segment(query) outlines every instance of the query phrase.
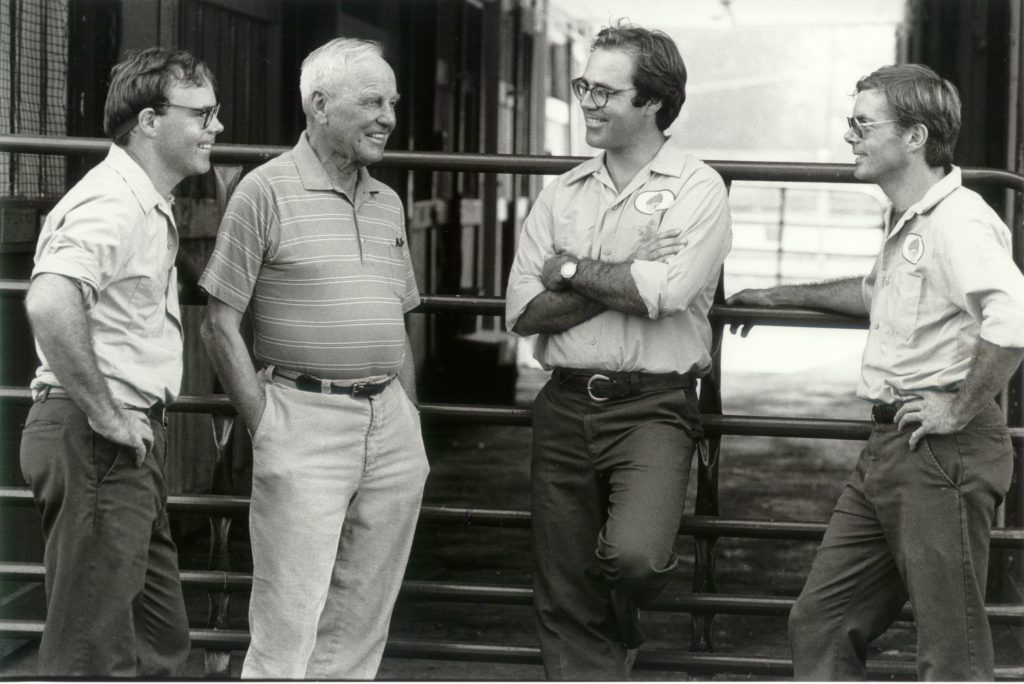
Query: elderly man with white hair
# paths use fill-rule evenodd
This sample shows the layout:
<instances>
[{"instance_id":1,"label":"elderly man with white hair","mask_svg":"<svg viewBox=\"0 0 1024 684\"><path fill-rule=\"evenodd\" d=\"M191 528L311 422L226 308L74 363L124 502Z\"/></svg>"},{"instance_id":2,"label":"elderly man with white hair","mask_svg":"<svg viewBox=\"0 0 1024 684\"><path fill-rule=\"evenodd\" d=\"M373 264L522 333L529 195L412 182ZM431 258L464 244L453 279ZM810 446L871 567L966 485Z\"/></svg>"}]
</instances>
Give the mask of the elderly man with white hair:
<instances>
[{"instance_id":1,"label":"elderly man with white hair","mask_svg":"<svg viewBox=\"0 0 1024 684\"><path fill-rule=\"evenodd\" d=\"M428 469L415 402L413 360L402 316L421 302L408 253L402 203L394 191L369 176L366 166L380 160L395 124L396 80L377 43L337 38L313 51L302 64L300 87L307 126L295 147L245 176L229 202L213 254L200 283L211 297L202 333L220 379L253 438L254 458L250 524L254 567L250 617L251 641L242 672L243 678L370 679L377 673L415 528ZM238 327L246 310L251 311L255 368Z\"/></svg>"}]
</instances>

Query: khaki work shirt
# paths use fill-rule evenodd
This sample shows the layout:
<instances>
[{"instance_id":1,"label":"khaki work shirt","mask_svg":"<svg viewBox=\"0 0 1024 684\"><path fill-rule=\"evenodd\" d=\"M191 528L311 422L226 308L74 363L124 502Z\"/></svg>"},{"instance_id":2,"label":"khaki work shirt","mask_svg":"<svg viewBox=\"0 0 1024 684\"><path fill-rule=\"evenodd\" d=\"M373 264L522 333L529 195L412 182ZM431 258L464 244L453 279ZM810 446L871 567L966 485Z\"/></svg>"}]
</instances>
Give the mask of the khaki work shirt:
<instances>
[{"instance_id":1,"label":"khaki work shirt","mask_svg":"<svg viewBox=\"0 0 1024 684\"><path fill-rule=\"evenodd\" d=\"M707 316L732 236L727 191L720 176L670 138L651 162L619 193L605 168L603 153L562 175L544 189L524 223L517 255L511 270L506 300L507 327L511 330L530 302L545 290L540 276L546 259L564 250L578 257L610 262L631 262L631 274L648 311L646 318L608 310L559 334L540 334L534 355L545 368L566 367L635 372L705 372L710 366L711 331ZM686 244L667 262L632 261L642 235L680 228Z\"/></svg>"},{"instance_id":2,"label":"khaki work shirt","mask_svg":"<svg viewBox=\"0 0 1024 684\"><path fill-rule=\"evenodd\" d=\"M146 408L157 402L171 403L180 389L182 374L183 332L177 294L175 260L179 239L169 199L161 196L144 170L122 148L112 145L105 160L94 168L62 198L47 217L38 242L32 278L44 272L62 275L77 281L82 292L98 364L115 401L125 407ZM41 364L31 385L34 393L46 386L62 386L36 344Z\"/></svg>"},{"instance_id":3,"label":"khaki work shirt","mask_svg":"<svg viewBox=\"0 0 1024 684\"><path fill-rule=\"evenodd\" d=\"M979 337L1000 347L1024 348L1024 277L1012 259L1010 230L978 194L961 186L961 170L954 166L952 172L930 188L924 197L895 221L891 208L886 216L887 236L870 274L863 280L862 293L870 314L870 327L857 395L869 401L886 404L923 390L955 391L966 377L972 363Z\"/></svg>"}]
</instances>

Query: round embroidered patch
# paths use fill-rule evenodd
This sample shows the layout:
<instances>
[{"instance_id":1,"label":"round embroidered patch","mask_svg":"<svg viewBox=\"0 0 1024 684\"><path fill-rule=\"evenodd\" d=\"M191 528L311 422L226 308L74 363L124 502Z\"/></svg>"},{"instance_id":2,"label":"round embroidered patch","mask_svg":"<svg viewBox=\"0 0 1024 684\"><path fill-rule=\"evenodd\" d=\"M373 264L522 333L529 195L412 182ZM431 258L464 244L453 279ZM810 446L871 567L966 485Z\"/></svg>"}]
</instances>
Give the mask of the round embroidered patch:
<instances>
[{"instance_id":1,"label":"round embroidered patch","mask_svg":"<svg viewBox=\"0 0 1024 684\"><path fill-rule=\"evenodd\" d=\"M636 209L642 213L647 214L651 214L660 209L667 209L676 199L675 195L669 190L662 190L658 191L647 191L639 193L636 198L634 204Z\"/></svg>"},{"instance_id":2,"label":"round embroidered patch","mask_svg":"<svg viewBox=\"0 0 1024 684\"><path fill-rule=\"evenodd\" d=\"M902 248L902 256L912 264L918 264L924 253L924 242L922 237L918 234L910 233L904 240Z\"/></svg>"}]
</instances>

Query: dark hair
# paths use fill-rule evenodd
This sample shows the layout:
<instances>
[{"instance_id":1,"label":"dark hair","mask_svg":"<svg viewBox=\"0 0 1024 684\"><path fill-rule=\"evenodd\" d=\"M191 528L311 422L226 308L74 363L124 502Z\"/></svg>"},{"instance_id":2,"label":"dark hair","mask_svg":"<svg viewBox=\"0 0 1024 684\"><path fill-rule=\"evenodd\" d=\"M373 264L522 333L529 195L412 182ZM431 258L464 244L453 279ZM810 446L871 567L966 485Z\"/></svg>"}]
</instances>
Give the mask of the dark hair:
<instances>
[{"instance_id":1,"label":"dark hair","mask_svg":"<svg viewBox=\"0 0 1024 684\"><path fill-rule=\"evenodd\" d=\"M216 90L216 82L212 73L205 64L186 51L154 47L139 51L126 53L111 71L111 81L105 104L104 119L104 132L119 145L127 144L134 121L140 111L148 107L160 110L166 110L158 104L165 101L169 90L176 85L188 85L199 87L209 84Z\"/></svg>"},{"instance_id":2,"label":"dark hair","mask_svg":"<svg viewBox=\"0 0 1024 684\"><path fill-rule=\"evenodd\" d=\"M883 93L893 116L903 128L922 123L927 128L928 136L925 148L925 161L930 166L942 166L949 172L953 159L953 153L961 125L961 104L957 89L951 82L939 76L927 66L917 64L886 65L859 80L856 85L856 93L868 90L877 90Z\"/></svg>"},{"instance_id":3,"label":"dark hair","mask_svg":"<svg viewBox=\"0 0 1024 684\"><path fill-rule=\"evenodd\" d=\"M637 93L633 100L633 105L639 107L653 100L660 101L662 105L656 116L657 127L663 132L677 117L686 98L685 90L687 75L686 67L674 41L662 31L645 29L622 21L616 26L603 28L597 35L590 49L619 49L633 55L635 63L633 78Z\"/></svg>"}]
</instances>

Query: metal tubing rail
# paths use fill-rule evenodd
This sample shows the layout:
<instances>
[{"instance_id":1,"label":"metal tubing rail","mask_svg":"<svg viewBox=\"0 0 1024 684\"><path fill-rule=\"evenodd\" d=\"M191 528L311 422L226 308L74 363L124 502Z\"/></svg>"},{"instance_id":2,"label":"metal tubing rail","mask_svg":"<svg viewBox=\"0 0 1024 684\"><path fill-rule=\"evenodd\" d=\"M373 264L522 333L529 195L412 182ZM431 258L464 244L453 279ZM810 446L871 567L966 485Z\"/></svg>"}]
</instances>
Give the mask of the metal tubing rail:
<instances>
[{"instance_id":1,"label":"metal tubing rail","mask_svg":"<svg viewBox=\"0 0 1024 684\"><path fill-rule=\"evenodd\" d=\"M587 159L583 157L557 157L537 155L519 155L398 151L388 151L377 165L384 168L399 168L418 171L440 171L555 175L563 173ZM828 182L861 183L853 175L853 164L830 164L775 162L705 161L728 181L752 180L786 182ZM87 156L105 154L111 143L109 139L10 135L0 135L0 152ZM290 149L286 146L272 146L229 144L214 144L210 159L216 163L260 164ZM972 185L992 185L1012 188L1024 193L1024 177L1011 172L992 169L963 168L964 183Z\"/></svg>"},{"instance_id":2,"label":"metal tubing rail","mask_svg":"<svg viewBox=\"0 0 1024 684\"><path fill-rule=\"evenodd\" d=\"M769 310L753 307L727 306L716 305L710 309L709 318L714 322L728 324L792 326L815 328L839 328L864 329L868 326L866 318L824 313L805 309L775 309ZM504 298L455 295L423 295L421 304L412 311L416 313L462 313L503 316L505 311ZM28 280L0 279L0 297L23 298L28 289Z\"/></svg>"},{"instance_id":3,"label":"metal tubing rail","mask_svg":"<svg viewBox=\"0 0 1024 684\"><path fill-rule=\"evenodd\" d=\"M683 593L658 599L647 608L651 611L678 613L719 613L783 617L789 614L795 599L790 597L726 594ZM415 580L403 580L400 596L406 600L532 606L533 592L532 587L507 585L484 585L465 583ZM207 570L203 571L181 570L180 575L182 585L188 589L218 592L245 593L252 591L252 573ZM41 563L16 563L0 562L0 581L44 582L45 569ZM991 624L1024 626L1024 604L989 604L985 609ZM909 606L905 606L897 619L901 621L913 621L913 614Z\"/></svg>"},{"instance_id":4,"label":"metal tubing rail","mask_svg":"<svg viewBox=\"0 0 1024 684\"><path fill-rule=\"evenodd\" d=\"M826 528L825 522L769 521L746 519L732 519L707 516L684 515L678 533L686 535L757 539L781 539L811 541L820 541ZM441 506L422 506L421 521L431 523L473 525L484 527L527 528L531 524L529 511L466 508ZM244 516L248 514L249 501L247 497L206 494L168 495L168 508L170 512L232 516ZM994 528L991 534L991 547L1024 550L1024 528ZM23 487L0 487L0 505L27 507L34 505L30 490Z\"/></svg>"},{"instance_id":5,"label":"metal tubing rail","mask_svg":"<svg viewBox=\"0 0 1024 684\"><path fill-rule=\"evenodd\" d=\"M701 675L725 674L782 677L791 677L793 673L791 659L661 650L645 650L640 653L635 666L637 670L681 671ZM541 664L539 648L535 646L516 646L419 639L389 638L384 653L385 657L537 665ZM190 633L191 647L222 651L246 649L250 640L246 631L191 628ZM868 665L868 678L872 680L896 679L911 680L916 677L916 663L908 659L873 658ZM0 620L0 632L9 638L39 639L44 624L40 621L18 620ZM1019 681L1024 678L1024 668L1016 666L996 666L995 674L996 681Z\"/></svg>"}]
</instances>

